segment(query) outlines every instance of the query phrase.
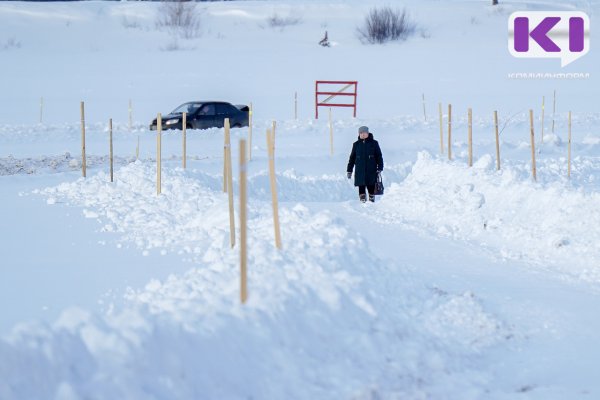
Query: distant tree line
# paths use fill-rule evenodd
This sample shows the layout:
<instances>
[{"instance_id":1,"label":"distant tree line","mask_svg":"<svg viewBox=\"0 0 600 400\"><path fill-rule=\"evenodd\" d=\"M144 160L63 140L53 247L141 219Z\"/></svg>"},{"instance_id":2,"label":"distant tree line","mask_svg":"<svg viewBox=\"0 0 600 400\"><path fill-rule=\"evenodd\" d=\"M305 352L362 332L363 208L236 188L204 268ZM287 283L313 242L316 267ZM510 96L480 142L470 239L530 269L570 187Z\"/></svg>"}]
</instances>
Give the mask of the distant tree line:
<instances>
[{"instance_id":1,"label":"distant tree line","mask_svg":"<svg viewBox=\"0 0 600 400\"><path fill-rule=\"evenodd\" d=\"M205 2L228 1L233 1L231 0L126 0L129 1L150 1L154 2L165 1L186 1ZM20 1L35 2L56 2L60 1L62 2L69 1L73 2L78 1L92 1L90 0L22 0ZM122 1L120 0L98 0L101 1Z\"/></svg>"}]
</instances>

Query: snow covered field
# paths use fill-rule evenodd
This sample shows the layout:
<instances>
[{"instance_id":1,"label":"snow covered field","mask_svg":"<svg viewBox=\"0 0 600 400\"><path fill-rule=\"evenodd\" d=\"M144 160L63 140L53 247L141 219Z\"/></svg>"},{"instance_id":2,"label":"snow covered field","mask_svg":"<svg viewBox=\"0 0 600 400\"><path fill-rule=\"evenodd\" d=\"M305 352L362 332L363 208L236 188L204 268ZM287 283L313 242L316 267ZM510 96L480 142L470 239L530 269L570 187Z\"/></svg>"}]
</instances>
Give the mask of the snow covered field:
<instances>
[{"instance_id":1,"label":"snow covered field","mask_svg":"<svg viewBox=\"0 0 600 400\"><path fill-rule=\"evenodd\" d=\"M496 9L484 1L403 1L418 25L417 35L402 43L370 47L359 42L355 30L370 7L386 2L269 0L201 3L201 35L183 40L155 27L157 5L142 2L0 3L0 74L2 81L0 116L0 231L2 235L0 284L0 399L489 399L598 399L600 279L600 111L597 106L599 53L595 50L562 70L559 61L512 59L506 48L508 15L517 10L583 10L594 20L600 6L590 1L503 1ZM163 192L155 196L155 134L146 127L157 112L165 113L186 100L223 99L237 104L253 102L255 112L252 160L249 165L249 301L239 305L239 249L229 249L227 196L222 192L223 129L188 132L188 169L181 169L181 132L163 134ZM368 125L384 151L386 193L373 204L360 204L345 171L351 145L360 125ZM359 80L358 119L347 110L334 110L334 155L329 155L329 128L326 119L314 120L314 81L318 79ZM276 161L283 250L274 248L265 134L273 119L277 121ZM437 102L453 103L453 161L440 154ZM518 80L507 77L514 72L590 72L588 80ZM81 179L79 101L86 100L88 177ZM531 179L528 109L536 114L538 180ZM109 183L107 118L115 119L115 183ZM492 111L500 114L502 170L496 171ZM467 107L473 107L474 166L467 168ZM573 111L572 175L567 179L567 111ZM234 185L237 189L238 140L248 136L248 128L233 129ZM274 15L300 18L296 25L272 29L267 20ZM540 140L542 95L546 106L544 142ZM134 128L128 130L128 99L134 106ZM327 29L332 48L316 45ZM552 96L557 92L554 134L552 130ZM299 99L299 120L293 118L295 91ZM39 123L39 98L44 97L43 123ZM424 121L421 96L425 93L428 119ZM140 158L134 157L139 137Z\"/></svg>"}]
</instances>

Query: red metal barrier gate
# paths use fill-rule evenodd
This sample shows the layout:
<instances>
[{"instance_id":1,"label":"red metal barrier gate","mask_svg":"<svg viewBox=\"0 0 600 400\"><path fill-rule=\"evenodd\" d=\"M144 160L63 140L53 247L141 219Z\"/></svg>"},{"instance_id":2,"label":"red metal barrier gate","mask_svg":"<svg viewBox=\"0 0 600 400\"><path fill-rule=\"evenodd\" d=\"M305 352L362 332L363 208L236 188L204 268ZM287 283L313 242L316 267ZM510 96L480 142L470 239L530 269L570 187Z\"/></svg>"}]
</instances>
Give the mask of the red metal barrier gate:
<instances>
[{"instance_id":1,"label":"red metal barrier gate","mask_svg":"<svg viewBox=\"0 0 600 400\"><path fill-rule=\"evenodd\" d=\"M357 81L316 81L315 86L315 118L318 119L319 113L319 107L353 107L353 116L356 117L357 91ZM330 100L337 96L351 96L352 103L329 103ZM320 96L324 96L329 96L322 101L320 101ZM354 90L350 92L345 91L348 89ZM325 89L321 89L324 85ZM334 91L338 87L338 91ZM339 88L342 85L344 86Z\"/></svg>"}]
</instances>

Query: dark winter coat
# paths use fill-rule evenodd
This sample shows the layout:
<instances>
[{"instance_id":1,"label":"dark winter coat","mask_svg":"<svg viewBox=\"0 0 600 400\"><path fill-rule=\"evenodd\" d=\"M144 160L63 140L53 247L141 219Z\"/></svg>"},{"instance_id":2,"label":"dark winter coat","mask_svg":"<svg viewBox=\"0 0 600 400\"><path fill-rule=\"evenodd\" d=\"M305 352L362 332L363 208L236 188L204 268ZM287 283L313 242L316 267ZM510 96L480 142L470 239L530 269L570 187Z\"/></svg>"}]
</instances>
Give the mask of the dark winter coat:
<instances>
[{"instance_id":1,"label":"dark winter coat","mask_svg":"<svg viewBox=\"0 0 600 400\"><path fill-rule=\"evenodd\" d=\"M377 178L377 172L382 171L384 166L382 154L379 144L373 137L372 133L369 133L368 137L363 140L359 138L353 145L346 172L351 173L355 166L354 181L354 185L358 186L375 185Z\"/></svg>"}]
</instances>

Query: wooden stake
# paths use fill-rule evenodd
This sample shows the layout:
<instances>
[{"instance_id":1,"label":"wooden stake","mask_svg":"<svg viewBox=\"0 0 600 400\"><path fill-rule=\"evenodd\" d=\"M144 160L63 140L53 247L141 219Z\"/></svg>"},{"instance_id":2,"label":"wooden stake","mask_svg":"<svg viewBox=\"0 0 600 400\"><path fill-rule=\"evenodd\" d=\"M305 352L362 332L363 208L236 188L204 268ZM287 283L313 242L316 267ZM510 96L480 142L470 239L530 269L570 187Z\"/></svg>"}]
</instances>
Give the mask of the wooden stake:
<instances>
[{"instance_id":1,"label":"wooden stake","mask_svg":"<svg viewBox=\"0 0 600 400\"><path fill-rule=\"evenodd\" d=\"M249 128L248 149L248 160L251 160L252 156L252 129L253 121L252 123L253 117L253 108L252 103L251 101L249 108Z\"/></svg>"},{"instance_id":2,"label":"wooden stake","mask_svg":"<svg viewBox=\"0 0 600 400\"><path fill-rule=\"evenodd\" d=\"M536 172L535 148L534 133L534 125L533 114L533 110L530 110L530 117L531 145L532 167L532 173L534 181L537 181Z\"/></svg>"},{"instance_id":3,"label":"wooden stake","mask_svg":"<svg viewBox=\"0 0 600 400\"><path fill-rule=\"evenodd\" d=\"M81 138L82 160L82 175L85 179L86 175L86 160L85 137L85 110L84 103L82 100L80 104L81 122L81 132L82 134Z\"/></svg>"},{"instance_id":4,"label":"wooden stake","mask_svg":"<svg viewBox=\"0 0 600 400\"><path fill-rule=\"evenodd\" d=\"M571 111L569 111L568 118L568 176L569 180L571 176L571 145L572 141L571 130Z\"/></svg>"},{"instance_id":5,"label":"wooden stake","mask_svg":"<svg viewBox=\"0 0 600 400\"><path fill-rule=\"evenodd\" d=\"M247 291L247 182L246 141L242 139L239 144L240 148L239 150L240 186L240 264L241 286L240 291L241 303L244 304L248 298Z\"/></svg>"},{"instance_id":6,"label":"wooden stake","mask_svg":"<svg viewBox=\"0 0 600 400\"><path fill-rule=\"evenodd\" d=\"M330 107L329 110L329 121L330 141L330 154L332 157L334 153L333 134L333 130L332 115L332 111Z\"/></svg>"},{"instance_id":7,"label":"wooden stake","mask_svg":"<svg viewBox=\"0 0 600 400\"><path fill-rule=\"evenodd\" d=\"M129 117L129 123L128 128L131 133L132 129L132 102L130 98L129 101L128 111Z\"/></svg>"},{"instance_id":8,"label":"wooden stake","mask_svg":"<svg viewBox=\"0 0 600 400\"><path fill-rule=\"evenodd\" d=\"M498 115L497 111L494 111L494 117L495 133L496 149L497 169L498 170L500 170L501 166L500 165L500 151L499 140L498 119Z\"/></svg>"},{"instance_id":9,"label":"wooden stake","mask_svg":"<svg viewBox=\"0 0 600 400\"><path fill-rule=\"evenodd\" d=\"M444 150L443 125L443 118L442 107L442 103L439 103L439 115L440 135L440 150L441 154L444 154Z\"/></svg>"},{"instance_id":10,"label":"wooden stake","mask_svg":"<svg viewBox=\"0 0 600 400\"><path fill-rule=\"evenodd\" d=\"M157 120L157 195L161 195L161 176L162 168L161 164L162 160L161 161L162 156L161 151L161 144L162 122L162 117L161 113L158 113Z\"/></svg>"},{"instance_id":11,"label":"wooden stake","mask_svg":"<svg viewBox=\"0 0 600 400\"><path fill-rule=\"evenodd\" d=\"M449 104L448 107L448 159L451 160L452 158L452 154L451 135L451 104Z\"/></svg>"},{"instance_id":12,"label":"wooden stake","mask_svg":"<svg viewBox=\"0 0 600 400\"><path fill-rule=\"evenodd\" d=\"M183 111L182 116L182 128L183 148L183 161L182 159L183 165L183 169L186 169L186 160L187 156L186 147L186 138L187 118L187 113Z\"/></svg>"},{"instance_id":13,"label":"wooden stake","mask_svg":"<svg viewBox=\"0 0 600 400\"><path fill-rule=\"evenodd\" d=\"M555 120L556 102L556 90L554 90L553 101L553 109L552 126L552 132L554 135L555 131Z\"/></svg>"},{"instance_id":14,"label":"wooden stake","mask_svg":"<svg viewBox=\"0 0 600 400\"><path fill-rule=\"evenodd\" d=\"M297 104L298 106L297 99L297 92L295 92L294 101L295 101L294 112L294 117L296 121L298 119L298 115Z\"/></svg>"},{"instance_id":15,"label":"wooden stake","mask_svg":"<svg viewBox=\"0 0 600 400\"><path fill-rule=\"evenodd\" d=\"M276 183L274 160L274 152L273 139L271 131L267 129L267 147L269 150L269 161L270 183L272 196L273 218L274 222L275 242L276 247L280 250L282 246L281 241L278 211L278 203Z\"/></svg>"},{"instance_id":16,"label":"wooden stake","mask_svg":"<svg viewBox=\"0 0 600 400\"><path fill-rule=\"evenodd\" d=\"M113 118L109 119L109 141L110 145L109 152L110 172L110 181L113 182L113 130L112 119Z\"/></svg>"},{"instance_id":17,"label":"wooden stake","mask_svg":"<svg viewBox=\"0 0 600 400\"><path fill-rule=\"evenodd\" d=\"M40 102L40 114L39 123L42 124L43 122L43 111L44 101L43 97L41 97Z\"/></svg>"},{"instance_id":18,"label":"wooden stake","mask_svg":"<svg viewBox=\"0 0 600 400\"><path fill-rule=\"evenodd\" d=\"M427 121L426 108L425 99L424 92L422 95L423 110L424 114L424 119L426 123Z\"/></svg>"},{"instance_id":19,"label":"wooden stake","mask_svg":"<svg viewBox=\"0 0 600 400\"><path fill-rule=\"evenodd\" d=\"M473 161L472 140L472 110L470 107L468 110L468 141L469 153L469 157L468 164L469 162L469 167L472 167Z\"/></svg>"},{"instance_id":20,"label":"wooden stake","mask_svg":"<svg viewBox=\"0 0 600 400\"><path fill-rule=\"evenodd\" d=\"M541 123L541 141L543 144L544 140L544 127L545 109L545 96L543 96L542 104Z\"/></svg>"},{"instance_id":21,"label":"wooden stake","mask_svg":"<svg viewBox=\"0 0 600 400\"><path fill-rule=\"evenodd\" d=\"M229 118L224 119L225 137L226 166L227 178L227 188L229 204L230 230L230 245L232 249L235 245L235 230L234 207L233 189L232 180L232 164L231 153L230 130L230 122Z\"/></svg>"}]
</instances>

